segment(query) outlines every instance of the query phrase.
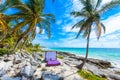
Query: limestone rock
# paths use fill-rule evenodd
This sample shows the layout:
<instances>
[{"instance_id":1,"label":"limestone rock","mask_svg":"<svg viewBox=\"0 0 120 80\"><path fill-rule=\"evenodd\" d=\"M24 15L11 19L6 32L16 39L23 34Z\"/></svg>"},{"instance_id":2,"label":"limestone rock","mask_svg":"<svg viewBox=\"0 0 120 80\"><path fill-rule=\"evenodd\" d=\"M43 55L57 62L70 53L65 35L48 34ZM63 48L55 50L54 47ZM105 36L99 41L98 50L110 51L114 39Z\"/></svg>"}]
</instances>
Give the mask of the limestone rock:
<instances>
[{"instance_id":1,"label":"limestone rock","mask_svg":"<svg viewBox=\"0 0 120 80\"><path fill-rule=\"evenodd\" d=\"M43 72L42 76L42 80L65 80L63 78L57 75L51 73L45 72Z\"/></svg>"}]
</instances>

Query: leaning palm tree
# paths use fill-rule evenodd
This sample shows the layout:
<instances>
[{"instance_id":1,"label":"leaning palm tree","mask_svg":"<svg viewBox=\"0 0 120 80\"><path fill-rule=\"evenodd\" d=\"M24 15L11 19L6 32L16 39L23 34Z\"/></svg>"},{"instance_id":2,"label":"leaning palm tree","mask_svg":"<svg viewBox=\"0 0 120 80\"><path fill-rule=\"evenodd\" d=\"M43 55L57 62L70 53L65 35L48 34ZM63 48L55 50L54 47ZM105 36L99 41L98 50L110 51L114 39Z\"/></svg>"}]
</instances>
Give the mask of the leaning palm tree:
<instances>
[{"instance_id":1,"label":"leaning palm tree","mask_svg":"<svg viewBox=\"0 0 120 80\"><path fill-rule=\"evenodd\" d=\"M6 4L6 8L5 6L6 9L11 8L11 9L14 8L18 10L19 11L11 15L10 16L14 18L17 18L18 20L17 19L18 23L14 26L13 31L13 33L15 33L20 30L22 30L23 31L21 35L19 36L15 46L13 50L14 51L20 43L26 36L31 35L33 38L34 40L36 33L36 26L38 26L40 30L40 34L44 28L48 34L48 37L50 37L50 25L51 21L54 22L54 16L51 14L44 14L43 10L44 8L44 0L26 0L24 3L20 0L7 0L5 4ZM4 8L3 9L4 11Z\"/></svg>"},{"instance_id":2,"label":"leaning palm tree","mask_svg":"<svg viewBox=\"0 0 120 80\"><path fill-rule=\"evenodd\" d=\"M74 15L76 17L81 17L84 19L80 21L73 26L72 29L74 28L78 28L79 30L79 31L76 37L77 38L79 37L80 33L83 33L83 37L86 38L87 38L86 54L85 58L82 63L83 64L81 64L78 66L76 66L80 69L82 69L87 59L89 50L89 44L90 34L93 27L92 28L93 24L95 26L95 30L97 37L97 39L99 39L101 35L102 30L100 29L103 29L105 33L105 28L104 24L100 21L101 15L101 14L107 10L108 10L113 7L120 4L120 0L115 0L108 3L102 6L101 5L102 0L97 0L97 2L95 3L96 0L80 0L81 4L82 2L83 8L82 7L81 11L75 11L71 12L71 15Z\"/></svg>"}]
</instances>

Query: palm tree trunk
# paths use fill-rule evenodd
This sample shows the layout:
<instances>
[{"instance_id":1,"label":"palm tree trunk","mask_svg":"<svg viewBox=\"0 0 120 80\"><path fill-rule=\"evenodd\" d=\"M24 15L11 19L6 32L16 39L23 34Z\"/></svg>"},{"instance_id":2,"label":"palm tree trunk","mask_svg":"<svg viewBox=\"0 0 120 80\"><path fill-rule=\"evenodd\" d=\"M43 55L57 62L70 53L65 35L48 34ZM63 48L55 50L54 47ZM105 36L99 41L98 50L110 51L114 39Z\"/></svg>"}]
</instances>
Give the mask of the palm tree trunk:
<instances>
[{"instance_id":1,"label":"palm tree trunk","mask_svg":"<svg viewBox=\"0 0 120 80\"><path fill-rule=\"evenodd\" d=\"M6 37L7 33L6 31L1 38L0 41L0 42Z\"/></svg>"},{"instance_id":2,"label":"palm tree trunk","mask_svg":"<svg viewBox=\"0 0 120 80\"><path fill-rule=\"evenodd\" d=\"M14 52L18 46L21 41L22 40L18 40L14 47L12 51L13 54Z\"/></svg>"},{"instance_id":3,"label":"palm tree trunk","mask_svg":"<svg viewBox=\"0 0 120 80\"><path fill-rule=\"evenodd\" d=\"M24 49L25 44L27 41L26 39L23 43L21 48L20 51L22 51L23 47Z\"/></svg>"},{"instance_id":4,"label":"palm tree trunk","mask_svg":"<svg viewBox=\"0 0 120 80\"><path fill-rule=\"evenodd\" d=\"M89 48L89 42L91 29L90 27L87 39L87 43L86 50L86 55L82 63L83 64L81 64L78 66L77 67L82 70L82 69L86 62L88 56Z\"/></svg>"}]
</instances>

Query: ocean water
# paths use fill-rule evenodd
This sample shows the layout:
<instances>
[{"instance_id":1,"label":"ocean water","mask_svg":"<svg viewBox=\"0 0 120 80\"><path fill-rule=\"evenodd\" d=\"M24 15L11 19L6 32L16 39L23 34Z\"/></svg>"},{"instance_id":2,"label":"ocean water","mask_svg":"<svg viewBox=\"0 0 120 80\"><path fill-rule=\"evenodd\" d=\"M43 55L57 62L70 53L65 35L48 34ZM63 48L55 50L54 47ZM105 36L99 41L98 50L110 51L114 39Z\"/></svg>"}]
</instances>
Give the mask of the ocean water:
<instances>
[{"instance_id":1,"label":"ocean water","mask_svg":"<svg viewBox=\"0 0 120 80\"><path fill-rule=\"evenodd\" d=\"M89 48L89 51L88 58L92 58L99 59L111 62L113 66L120 68L120 48ZM84 57L85 56L86 48L49 48L49 50L54 50L58 51L69 52L73 54L80 55L78 56L83 56Z\"/></svg>"}]
</instances>

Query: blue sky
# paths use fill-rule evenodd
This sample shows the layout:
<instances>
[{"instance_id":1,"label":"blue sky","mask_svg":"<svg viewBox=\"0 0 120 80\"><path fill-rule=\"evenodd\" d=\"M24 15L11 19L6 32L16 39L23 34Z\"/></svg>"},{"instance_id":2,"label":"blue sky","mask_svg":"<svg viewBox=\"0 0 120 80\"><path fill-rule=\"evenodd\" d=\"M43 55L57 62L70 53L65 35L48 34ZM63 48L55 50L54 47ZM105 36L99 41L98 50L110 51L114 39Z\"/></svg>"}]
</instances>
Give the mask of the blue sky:
<instances>
[{"instance_id":1,"label":"blue sky","mask_svg":"<svg viewBox=\"0 0 120 80\"><path fill-rule=\"evenodd\" d=\"M80 6L79 0L55 0L55 1L53 4L50 0L46 0L45 11L45 13L51 13L55 15L56 21L56 22L52 24L51 33L51 37L52 38L48 39L45 31L43 31L42 35L37 35L33 43L40 43L40 45L47 47L86 47L86 39L80 36L79 37L78 39L75 39L76 35L78 31L79 30L75 29L71 30L71 28L77 21L82 20L79 18L75 18L71 16L70 17L70 12L74 10L80 10L81 8L81 4ZM98 41L96 38L95 32L93 31L91 32L90 41L90 47L99 48L120 48L120 15L120 6L117 6L106 12L101 15L101 20L104 24L106 27L106 33L104 34L102 33L101 37ZM108 2L112 0L103 0L102 2L102 6L103 5Z\"/></svg>"},{"instance_id":2,"label":"blue sky","mask_svg":"<svg viewBox=\"0 0 120 80\"><path fill-rule=\"evenodd\" d=\"M36 43L46 47L86 47L86 39L80 36L78 37L80 38L76 39L75 38L77 34L78 30L76 29L71 30L71 28L74 24L80 20L82 19L80 18L74 18L74 17L70 15L70 12L74 10L80 10L82 6L79 0L55 0L55 2L53 2L50 0L46 0L45 4L45 8L44 12L47 13L51 13L55 15L56 22L51 24L52 25L51 30L51 38L48 38L46 33L44 30L41 35L37 35L35 39L34 38L33 43ZM110 48L120 48L120 15L120 6L117 6L113 8L106 12L101 15L101 20L104 24L106 27L106 32L104 35L103 32L99 40L96 39L96 36L94 31L91 32L90 41L90 47L93 47L98 48L96 47L105 48L103 47ZM102 2L102 6L103 5L108 2L112 0L103 0ZM36 32L38 32L40 30L37 28ZM14 11L8 11L12 13Z\"/></svg>"}]
</instances>

